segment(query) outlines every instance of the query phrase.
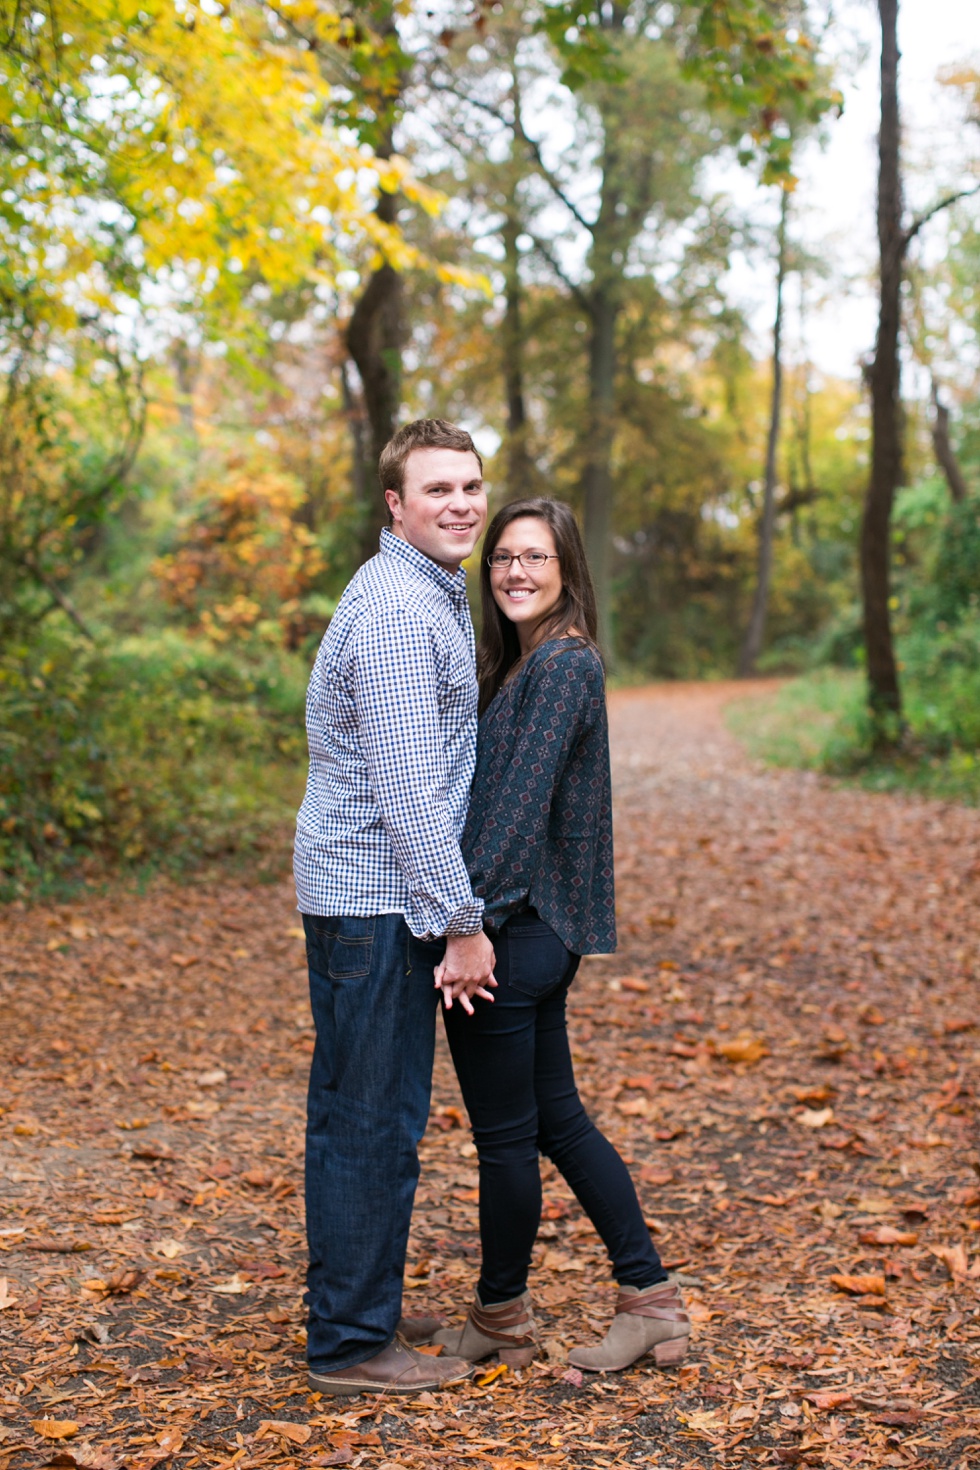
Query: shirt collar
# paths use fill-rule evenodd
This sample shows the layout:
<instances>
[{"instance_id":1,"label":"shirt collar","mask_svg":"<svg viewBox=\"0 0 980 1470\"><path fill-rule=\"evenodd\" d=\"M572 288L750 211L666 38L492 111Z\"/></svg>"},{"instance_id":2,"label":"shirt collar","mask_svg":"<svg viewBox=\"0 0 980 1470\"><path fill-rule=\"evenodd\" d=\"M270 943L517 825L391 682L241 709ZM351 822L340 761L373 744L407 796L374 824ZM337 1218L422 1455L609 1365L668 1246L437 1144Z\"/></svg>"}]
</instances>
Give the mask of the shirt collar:
<instances>
[{"instance_id":1,"label":"shirt collar","mask_svg":"<svg viewBox=\"0 0 980 1470\"><path fill-rule=\"evenodd\" d=\"M429 557L387 528L383 528L380 535L380 554L399 557L415 570L430 578L448 594L454 598L465 597L466 574L462 567L455 574L451 574Z\"/></svg>"}]
</instances>

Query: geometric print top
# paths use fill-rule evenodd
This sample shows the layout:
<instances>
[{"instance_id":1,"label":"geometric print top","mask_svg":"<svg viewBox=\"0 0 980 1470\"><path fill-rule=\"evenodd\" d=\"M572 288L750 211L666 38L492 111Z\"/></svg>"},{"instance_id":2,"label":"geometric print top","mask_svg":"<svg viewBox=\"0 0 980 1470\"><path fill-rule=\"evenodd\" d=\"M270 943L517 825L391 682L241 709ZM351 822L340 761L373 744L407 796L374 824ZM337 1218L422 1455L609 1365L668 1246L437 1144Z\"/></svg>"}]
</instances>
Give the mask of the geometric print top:
<instances>
[{"instance_id":1,"label":"geometric print top","mask_svg":"<svg viewBox=\"0 0 980 1470\"><path fill-rule=\"evenodd\" d=\"M480 721L476 772L462 846L475 894L484 899L485 926L493 933L517 910L532 906L573 953L611 953L616 947L610 769L603 666L595 650L569 639L551 639L536 647L518 673L502 686Z\"/></svg>"},{"instance_id":2,"label":"geometric print top","mask_svg":"<svg viewBox=\"0 0 980 1470\"><path fill-rule=\"evenodd\" d=\"M465 589L466 572L450 573L387 528L381 532L380 552L359 569L343 594L321 644L309 683L306 712L310 764L306 793L297 818L294 870L299 911L309 915L369 917L388 912L403 912L411 932L420 938L480 932L483 904L473 894L459 845L475 763L478 701L473 630Z\"/></svg>"}]
</instances>

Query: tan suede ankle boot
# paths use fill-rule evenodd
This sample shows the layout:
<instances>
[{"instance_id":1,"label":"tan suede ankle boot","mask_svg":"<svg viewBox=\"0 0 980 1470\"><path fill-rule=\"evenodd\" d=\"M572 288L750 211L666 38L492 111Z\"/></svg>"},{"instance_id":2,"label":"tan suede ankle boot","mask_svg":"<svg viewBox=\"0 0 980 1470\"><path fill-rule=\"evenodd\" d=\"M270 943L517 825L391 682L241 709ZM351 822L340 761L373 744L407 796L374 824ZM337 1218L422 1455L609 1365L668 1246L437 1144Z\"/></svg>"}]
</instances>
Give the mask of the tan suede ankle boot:
<instances>
[{"instance_id":1,"label":"tan suede ankle boot","mask_svg":"<svg viewBox=\"0 0 980 1470\"><path fill-rule=\"evenodd\" d=\"M621 1287L613 1321L602 1344L594 1348L574 1348L567 1360L574 1366L594 1372L620 1371L652 1352L658 1367L682 1362L687 1350L690 1325L676 1279L668 1276L668 1280L643 1290L629 1286Z\"/></svg>"},{"instance_id":2,"label":"tan suede ankle boot","mask_svg":"<svg viewBox=\"0 0 980 1470\"><path fill-rule=\"evenodd\" d=\"M475 1363L497 1351L501 1362L513 1368L528 1366L535 1356L538 1339L530 1292L526 1290L518 1297L506 1302L484 1307L476 1295L463 1329L444 1329L434 1334L432 1341L443 1345L448 1353Z\"/></svg>"}]
</instances>

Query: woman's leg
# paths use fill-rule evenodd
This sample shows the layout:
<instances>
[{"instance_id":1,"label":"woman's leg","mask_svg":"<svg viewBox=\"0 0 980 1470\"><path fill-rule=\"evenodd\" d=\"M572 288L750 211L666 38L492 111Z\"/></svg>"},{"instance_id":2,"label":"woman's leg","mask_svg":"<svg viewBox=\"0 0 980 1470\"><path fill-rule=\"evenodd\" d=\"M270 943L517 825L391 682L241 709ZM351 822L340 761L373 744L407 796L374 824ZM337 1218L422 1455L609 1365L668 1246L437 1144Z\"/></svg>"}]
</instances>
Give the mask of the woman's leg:
<instances>
[{"instance_id":1,"label":"woman's leg","mask_svg":"<svg viewBox=\"0 0 980 1470\"><path fill-rule=\"evenodd\" d=\"M668 1278L647 1229L631 1177L620 1155L589 1118L577 1093L567 1033L566 1000L573 973L562 986L539 1005L536 1026L535 1091L539 1120L538 1148L552 1159L573 1190L606 1246L616 1281L622 1286L647 1287Z\"/></svg>"},{"instance_id":2,"label":"woman's leg","mask_svg":"<svg viewBox=\"0 0 980 1470\"><path fill-rule=\"evenodd\" d=\"M468 1017L458 1005L444 1015L446 1031L479 1156L482 1271L478 1287L480 1300L485 1307L512 1300L523 1293L540 1218L541 1192L537 1138L539 1124L535 1094L536 1020L538 1001L511 983L512 956L522 937L512 930L531 927L516 920L505 926L496 945L494 1002L474 1000L474 1016ZM562 974L549 975L547 966L556 967L554 952L536 969L553 983L560 983ZM568 954L556 961L567 969Z\"/></svg>"}]
</instances>

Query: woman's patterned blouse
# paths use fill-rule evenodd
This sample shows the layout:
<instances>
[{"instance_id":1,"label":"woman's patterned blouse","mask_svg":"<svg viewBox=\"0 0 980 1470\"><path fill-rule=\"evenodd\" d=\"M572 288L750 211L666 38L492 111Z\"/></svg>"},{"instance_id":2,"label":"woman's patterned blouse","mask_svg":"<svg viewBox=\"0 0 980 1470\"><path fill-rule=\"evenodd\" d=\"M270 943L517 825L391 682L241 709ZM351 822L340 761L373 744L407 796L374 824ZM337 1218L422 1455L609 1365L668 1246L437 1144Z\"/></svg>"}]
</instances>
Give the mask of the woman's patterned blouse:
<instances>
[{"instance_id":1,"label":"woman's patterned blouse","mask_svg":"<svg viewBox=\"0 0 980 1470\"><path fill-rule=\"evenodd\" d=\"M569 638L548 640L534 650L518 673L502 686L480 721L476 770L462 847L475 894L485 900L484 920L492 934L516 911L532 906L573 953L610 953L616 946L610 771L603 666L596 651Z\"/></svg>"}]
</instances>

